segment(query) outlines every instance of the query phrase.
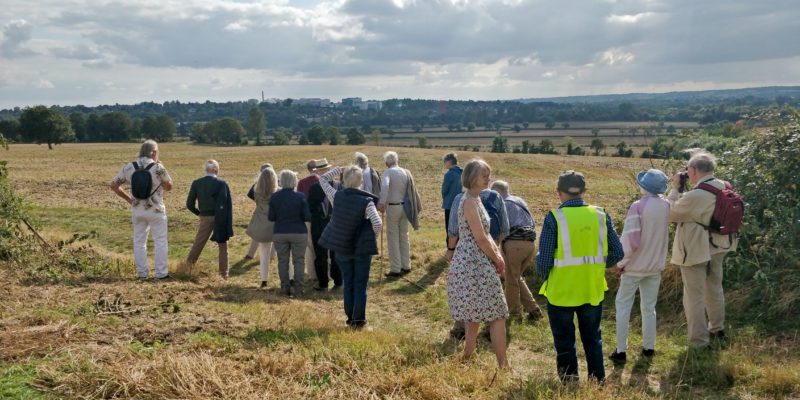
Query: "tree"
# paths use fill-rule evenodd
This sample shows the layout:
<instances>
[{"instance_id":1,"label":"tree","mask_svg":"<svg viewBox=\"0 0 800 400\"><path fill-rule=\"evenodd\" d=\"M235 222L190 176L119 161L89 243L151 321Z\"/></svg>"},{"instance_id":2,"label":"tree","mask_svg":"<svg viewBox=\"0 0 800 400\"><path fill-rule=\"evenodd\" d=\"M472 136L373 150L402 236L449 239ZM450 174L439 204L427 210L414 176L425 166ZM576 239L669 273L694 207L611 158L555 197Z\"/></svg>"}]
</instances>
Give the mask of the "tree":
<instances>
[{"instance_id":1,"label":"tree","mask_svg":"<svg viewBox=\"0 0 800 400\"><path fill-rule=\"evenodd\" d=\"M563 129L568 129L570 127L570 123L568 122L564 122L560 125L562 125Z\"/></svg>"},{"instance_id":2,"label":"tree","mask_svg":"<svg viewBox=\"0 0 800 400\"><path fill-rule=\"evenodd\" d=\"M475 123L473 122L469 122L467 125L467 130L470 132L474 131L476 127Z\"/></svg>"},{"instance_id":3,"label":"tree","mask_svg":"<svg viewBox=\"0 0 800 400\"><path fill-rule=\"evenodd\" d=\"M633 150L627 147L626 143L624 141L619 143L615 146L617 149L617 153L613 156L620 157L632 157L633 154Z\"/></svg>"},{"instance_id":4,"label":"tree","mask_svg":"<svg viewBox=\"0 0 800 400\"><path fill-rule=\"evenodd\" d=\"M531 144L529 140L523 140L521 144L521 152L526 154L531 152Z\"/></svg>"},{"instance_id":5,"label":"tree","mask_svg":"<svg viewBox=\"0 0 800 400\"><path fill-rule=\"evenodd\" d=\"M591 132L594 137L598 137L600 131L599 128L592 128Z\"/></svg>"},{"instance_id":6,"label":"tree","mask_svg":"<svg viewBox=\"0 0 800 400\"><path fill-rule=\"evenodd\" d=\"M528 129L530 125L529 122L523 122L523 127L526 129Z\"/></svg>"},{"instance_id":7,"label":"tree","mask_svg":"<svg viewBox=\"0 0 800 400\"><path fill-rule=\"evenodd\" d=\"M345 140L338 127L334 126L329 126L326 131L326 135L330 144L333 145L338 145L344 143Z\"/></svg>"},{"instance_id":8,"label":"tree","mask_svg":"<svg viewBox=\"0 0 800 400\"><path fill-rule=\"evenodd\" d=\"M313 126L307 131L305 135L309 143L316 145L320 145L327 142L327 136L325 130L322 126L317 124Z\"/></svg>"},{"instance_id":9,"label":"tree","mask_svg":"<svg viewBox=\"0 0 800 400\"><path fill-rule=\"evenodd\" d=\"M266 117L259 107L255 106L249 109L247 121L247 134L249 138L255 139L255 145L261 145L261 137L265 135L266 129Z\"/></svg>"},{"instance_id":10,"label":"tree","mask_svg":"<svg viewBox=\"0 0 800 400\"><path fill-rule=\"evenodd\" d=\"M419 136L418 139L418 147L423 148L428 148L428 140L426 136Z\"/></svg>"},{"instance_id":11,"label":"tree","mask_svg":"<svg viewBox=\"0 0 800 400\"><path fill-rule=\"evenodd\" d=\"M72 112L69 116L70 123L74 133L77 141L83 142L88 140L87 123L86 119L83 113L77 112Z\"/></svg>"},{"instance_id":12,"label":"tree","mask_svg":"<svg viewBox=\"0 0 800 400\"><path fill-rule=\"evenodd\" d=\"M549 117L545 124L545 128L547 129L551 129L555 127L556 123L554 119L550 118Z\"/></svg>"},{"instance_id":13,"label":"tree","mask_svg":"<svg viewBox=\"0 0 800 400\"><path fill-rule=\"evenodd\" d=\"M88 141L101 141L101 128L100 117L95 113L91 113L88 117L86 123L86 137Z\"/></svg>"},{"instance_id":14,"label":"tree","mask_svg":"<svg viewBox=\"0 0 800 400\"><path fill-rule=\"evenodd\" d=\"M109 142L129 141L133 128L133 124L127 113L121 112L110 112L99 117L98 130L99 135L98 139Z\"/></svg>"},{"instance_id":15,"label":"tree","mask_svg":"<svg viewBox=\"0 0 800 400\"><path fill-rule=\"evenodd\" d=\"M510 150L507 142L507 138L500 135L498 135L493 139L491 151L493 153L506 153Z\"/></svg>"},{"instance_id":16,"label":"tree","mask_svg":"<svg viewBox=\"0 0 800 400\"><path fill-rule=\"evenodd\" d=\"M278 128L274 135L271 145L289 145L292 137L292 133L291 129L283 128Z\"/></svg>"},{"instance_id":17,"label":"tree","mask_svg":"<svg viewBox=\"0 0 800 400\"><path fill-rule=\"evenodd\" d=\"M53 145L69 141L74 140L74 134L70 125L69 120L52 108L40 105L38 106L26 108L22 113L19 119L20 127L20 133L24 139L32 141L39 144L47 143L49 149L53 150Z\"/></svg>"},{"instance_id":18,"label":"tree","mask_svg":"<svg viewBox=\"0 0 800 400\"><path fill-rule=\"evenodd\" d=\"M666 132L671 135L675 135L676 131L676 127L674 125L670 125L666 128Z\"/></svg>"},{"instance_id":19,"label":"tree","mask_svg":"<svg viewBox=\"0 0 800 400\"><path fill-rule=\"evenodd\" d=\"M382 137L381 132L379 129L373 129L371 133L371 138L375 146L377 146L381 145L382 141Z\"/></svg>"},{"instance_id":20,"label":"tree","mask_svg":"<svg viewBox=\"0 0 800 400\"><path fill-rule=\"evenodd\" d=\"M174 140L175 135L177 131L177 127L174 121L167 115L160 115L155 118L155 125L156 131L152 138L160 142L168 142Z\"/></svg>"},{"instance_id":21,"label":"tree","mask_svg":"<svg viewBox=\"0 0 800 400\"><path fill-rule=\"evenodd\" d=\"M365 137L361 130L355 127L353 127L347 130L347 145L358 145L363 144L367 141Z\"/></svg>"},{"instance_id":22,"label":"tree","mask_svg":"<svg viewBox=\"0 0 800 400\"><path fill-rule=\"evenodd\" d=\"M240 145L245 141L245 130L239 121L230 117L226 117L217 121L216 128L215 126L218 139L221 143Z\"/></svg>"},{"instance_id":23,"label":"tree","mask_svg":"<svg viewBox=\"0 0 800 400\"><path fill-rule=\"evenodd\" d=\"M543 154L558 154L558 152L555 148L555 147L553 143L550 139L542 139L538 147L538 151Z\"/></svg>"},{"instance_id":24,"label":"tree","mask_svg":"<svg viewBox=\"0 0 800 400\"><path fill-rule=\"evenodd\" d=\"M19 121L16 119L2 119L0 122L0 133L4 134L5 138L8 140L19 140Z\"/></svg>"},{"instance_id":25,"label":"tree","mask_svg":"<svg viewBox=\"0 0 800 400\"><path fill-rule=\"evenodd\" d=\"M606 147L602 140L598 138L594 138L596 139L593 139L590 145L590 146L594 151L595 156L598 156L600 151L604 149Z\"/></svg>"}]
</instances>

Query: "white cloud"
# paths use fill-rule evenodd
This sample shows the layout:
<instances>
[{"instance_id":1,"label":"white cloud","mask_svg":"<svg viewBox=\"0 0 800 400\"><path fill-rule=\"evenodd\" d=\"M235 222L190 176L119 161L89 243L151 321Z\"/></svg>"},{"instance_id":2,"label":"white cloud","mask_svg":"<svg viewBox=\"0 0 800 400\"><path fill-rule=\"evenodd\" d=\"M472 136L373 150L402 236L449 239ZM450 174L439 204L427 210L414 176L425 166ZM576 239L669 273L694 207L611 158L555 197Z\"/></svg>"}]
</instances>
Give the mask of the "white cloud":
<instances>
[{"instance_id":1,"label":"white cloud","mask_svg":"<svg viewBox=\"0 0 800 400\"><path fill-rule=\"evenodd\" d=\"M55 88L55 85L50 81L46 79L41 78L33 85L37 88L42 89L50 89Z\"/></svg>"},{"instance_id":2,"label":"white cloud","mask_svg":"<svg viewBox=\"0 0 800 400\"><path fill-rule=\"evenodd\" d=\"M598 58L599 62L603 63L610 66L627 64L632 63L635 59L634 53L627 52L619 48L611 48L601 53Z\"/></svg>"},{"instance_id":3,"label":"white cloud","mask_svg":"<svg viewBox=\"0 0 800 400\"><path fill-rule=\"evenodd\" d=\"M635 24L640 22L645 19L654 15L654 13L650 12L642 12L644 13L616 15L616 14L609 15L606 19L609 23L616 24Z\"/></svg>"}]
</instances>

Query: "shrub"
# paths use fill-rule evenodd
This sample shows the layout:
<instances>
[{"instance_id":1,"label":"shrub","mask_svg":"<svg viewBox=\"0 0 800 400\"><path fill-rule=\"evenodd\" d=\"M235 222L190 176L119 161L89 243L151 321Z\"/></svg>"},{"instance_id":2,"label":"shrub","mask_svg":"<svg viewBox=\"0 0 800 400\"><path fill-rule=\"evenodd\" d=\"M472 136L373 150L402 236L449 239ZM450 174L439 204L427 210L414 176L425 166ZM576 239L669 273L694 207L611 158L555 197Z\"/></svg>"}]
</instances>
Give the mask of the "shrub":
<instances>
[{"instance_id":1,"label":"shrub","mask_svg":"<svg viewBox=\"0 0 800 400\"><path fill-rule=\"evenodd\" d=\"M0 260L7 259L12 259L18 256L21 251L26 247L30 239L28 234L22 229L23 220L28 219L29 206L15 192L13 187L8 178L9 173L5 161L0 161Z\"/></svg>"}]
</instances>

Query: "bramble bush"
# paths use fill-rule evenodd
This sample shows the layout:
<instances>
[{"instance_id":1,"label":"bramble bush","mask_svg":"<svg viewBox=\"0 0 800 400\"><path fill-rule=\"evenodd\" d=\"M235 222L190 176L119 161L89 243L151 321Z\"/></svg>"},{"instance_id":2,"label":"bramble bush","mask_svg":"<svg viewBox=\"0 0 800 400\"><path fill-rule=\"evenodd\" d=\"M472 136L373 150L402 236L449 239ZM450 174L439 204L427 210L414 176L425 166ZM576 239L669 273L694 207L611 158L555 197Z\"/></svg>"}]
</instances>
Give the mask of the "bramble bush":
<instances>
[{"instance_id":1,"label":"bramble bush","mask_svg":"<svg viewBox=\"0 0 800 400\"><path fill-rule=\"evenodd\" d=\"M23 219L28 218L28 205L16 194L12 185L8 178L9 173L5 161L0 161L0 260L5 260L17 257L21 251L28 235L24 231L21 226Z\"/></svg>"},{"instance_id":2,"label":"bramble bush","mask_svg":"<svg viewBox=\"0 0 800 400\"><path fill-rule=\"evenodd\" d=\"M742 195L745 201L745 220L739 234L740 240L739 250L732 257L733 268L729 270L727 279L731 285L749 295L744 305L764 318L784 321L797 324L797 317L787 321L786 316L796 315L800 308L800 232L800 132L800 114L793 109L785 118L764 134L758 135L735 151L724 152L721 162L723 176L728 177L736 190Z\"/></svg>"}]
</instances>

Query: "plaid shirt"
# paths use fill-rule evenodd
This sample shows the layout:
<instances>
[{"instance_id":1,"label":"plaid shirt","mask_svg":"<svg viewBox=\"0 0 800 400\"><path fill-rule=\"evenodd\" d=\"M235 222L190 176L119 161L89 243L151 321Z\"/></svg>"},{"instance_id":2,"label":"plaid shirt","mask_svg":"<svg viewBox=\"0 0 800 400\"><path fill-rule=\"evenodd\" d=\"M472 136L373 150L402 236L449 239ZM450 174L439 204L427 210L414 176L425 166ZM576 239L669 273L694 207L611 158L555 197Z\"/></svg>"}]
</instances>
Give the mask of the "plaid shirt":
<instances>
[{"instance_id":1,"label":"plaid shirt","mask_svg":"<svg viewBox=\"0 0 800 400\"><path fill-rule=\"evenodd\" d=\"M539 250L536 261L536 273L543 279L547 279L554 264L554 260L558 237L557 223L552 213L548 213L544 220L540 237ZM624 258L624 251L613 225L612 219L606 211L608 252L606 260L606 268L611 267ZM568 207L573 207L588 206L588 204L581 198L566 200L559 208Z\"/></svg>"}]
</instances>

